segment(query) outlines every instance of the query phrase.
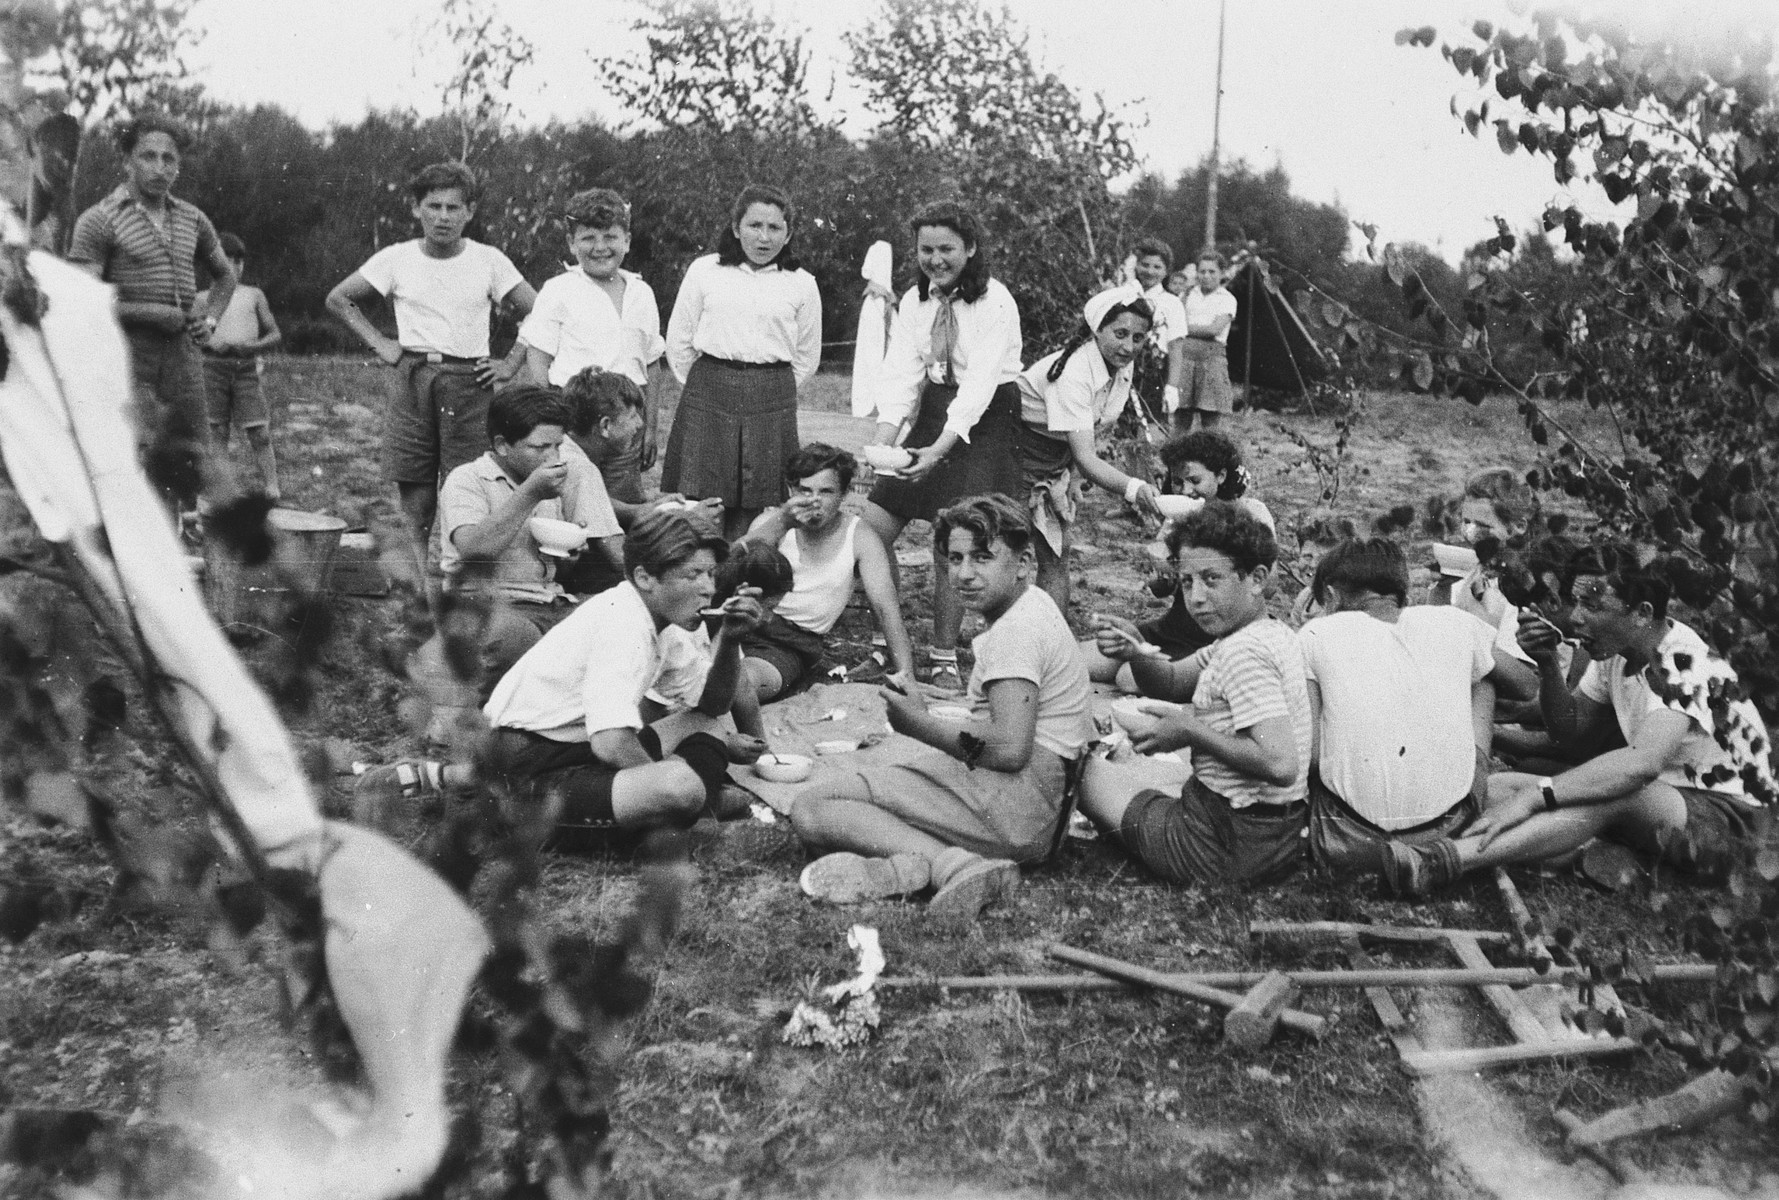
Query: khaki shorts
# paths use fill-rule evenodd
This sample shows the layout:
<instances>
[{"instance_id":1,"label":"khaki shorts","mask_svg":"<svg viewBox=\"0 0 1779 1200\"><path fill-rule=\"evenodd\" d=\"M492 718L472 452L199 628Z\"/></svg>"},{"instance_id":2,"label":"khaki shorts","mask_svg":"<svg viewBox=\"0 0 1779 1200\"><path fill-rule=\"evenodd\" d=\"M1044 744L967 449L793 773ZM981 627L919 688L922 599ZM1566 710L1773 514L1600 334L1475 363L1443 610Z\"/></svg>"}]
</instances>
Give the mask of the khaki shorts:
<instances>
[{"instance_id":1,"label":"khaki shorts","mask_svg":"<svg viewBox=\"0 0 1779 1200\"><path fill-rule=\"evenodd\" d=\"M933 751L907 762L875 767L838 778L828 795L835 799L868 803L951 846L959 846L984 856L1024 863L1040 862L1048 854L1062 808L1068 776L1064 759L1036 745L1026 769L1017 773L970 767L943 752Z\"/></svg>"}]
</instances>

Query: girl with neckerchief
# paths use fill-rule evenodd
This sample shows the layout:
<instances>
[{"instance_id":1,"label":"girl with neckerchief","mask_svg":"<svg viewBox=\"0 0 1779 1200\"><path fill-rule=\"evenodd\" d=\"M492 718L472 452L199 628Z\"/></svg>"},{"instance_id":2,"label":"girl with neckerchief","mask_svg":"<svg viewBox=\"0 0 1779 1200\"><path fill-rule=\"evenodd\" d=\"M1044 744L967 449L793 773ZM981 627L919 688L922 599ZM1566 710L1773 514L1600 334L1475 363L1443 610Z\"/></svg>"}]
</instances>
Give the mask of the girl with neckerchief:
<instances>
[{"instance_id":1,"label":"girl with neckerchief","mask_svg":"<svg viewBox=\"0 0 1779 1200\"><path fill-rule=\"evenodd\" d=\"M905 468L878 477L863 518L890 548L908 520L928 520L962 498L993 493L1020 494L1021 338L1018 308L1005 286L991 277L979 221L959 204L943 203L924 208L910 221L920 278L899 303L880 377L876 445L890 445L910 417L913 425L903 445L913 457ZM955 652L963 611L947 574L942 547L935 547L931 682L944 689L963 690Z\"/></svg>"}]
</instances>

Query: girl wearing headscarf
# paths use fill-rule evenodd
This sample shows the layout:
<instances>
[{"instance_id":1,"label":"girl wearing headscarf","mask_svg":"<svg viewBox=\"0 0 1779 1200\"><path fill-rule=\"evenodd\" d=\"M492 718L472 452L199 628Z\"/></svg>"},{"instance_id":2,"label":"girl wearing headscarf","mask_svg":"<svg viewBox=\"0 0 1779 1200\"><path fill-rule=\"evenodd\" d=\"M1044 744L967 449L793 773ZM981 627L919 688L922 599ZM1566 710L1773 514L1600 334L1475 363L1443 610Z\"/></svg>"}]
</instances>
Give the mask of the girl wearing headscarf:
<instances>
[{"instance_id":1,"label":"girl wearing headscarf","mask_svg":"<svg viewBox=\"0 0 1779 1200\"><path fill-rule=\"evenodd\" d=\"M1062 348L1038 360L1019 377L1023 419L1021 463L1034 525L1038 583L1067 614L1069 529L1076 511L1070 491L1071 467L1099 486L1123 496L1128 502L1159 517L1155 486L1114 467L1098 455L1095 432L1114 423L1129 401L1134 361L1148 336L1154 316L1138 285L1128 284L1097 293L1084 305L1082 326Z\"/></svg>"},{"instance_id":2,"label":"girl wearing headscarf","mask_svg":"<svg viewBox=\"0 0 1779 1200\"><path fill-rule=\"evenodd\" d=\"M904 444L913 461L901 470L878 477L863 518L889 547L909 520L932 520L938 511L965 497L991 493L1020 494L1021 334L1017 305L1004 285L992 278L977 218L957 204L943 203L924 208L910 221L920 276L899 304L880 378L876 444L890 445L912 413L913 426ZM946 572L943 547L935 547L932 682L940 687L963 690L955 652L963 612Z\"/></svg>"},{"instance_id":3,"label":"girl wearing headscarf","mask_svg":"<svg viewBox=\"0 0 1779 1200\"><path fill-rule=\"evenodd\" d=\"M789 195L774 187L751 184L736 198L716 253L693 260L679 288L666 336L667 363L684 387L663 458L662 490L698 499L719 498L725 507L725 537L739 537L762 510L783 500L783 467L800 446L795 393L819 367L822 335L821 301L815 281L788 249L793 212Z\"/></svg>"}]
</instances>

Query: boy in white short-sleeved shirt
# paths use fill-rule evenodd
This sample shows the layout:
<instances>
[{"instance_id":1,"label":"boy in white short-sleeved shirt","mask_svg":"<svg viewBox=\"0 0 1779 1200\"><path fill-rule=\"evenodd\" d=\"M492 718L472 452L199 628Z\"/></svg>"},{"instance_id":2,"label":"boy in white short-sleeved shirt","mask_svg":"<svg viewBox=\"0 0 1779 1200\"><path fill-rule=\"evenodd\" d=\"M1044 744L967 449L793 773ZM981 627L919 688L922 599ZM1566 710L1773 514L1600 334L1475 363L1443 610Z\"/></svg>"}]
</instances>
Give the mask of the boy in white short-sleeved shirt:
<instances>
[{"instance_id":1,"label":"boy in white short-sleeved shirt","mask_svg":"<svg viewBox=\"0 0 1779 1200\"><path fill-rule=\"evenodd\" d=\"M381 249L329 293L326 304L386 365L396 369L382 437L384 477L396 483L418 561L423 565L437 507L437 489L453 469L477 458L487 447L486 418L494 383L511 377L517 362L498 369L490 360L490 320L496 308L503 305L522 318L530 312L537 295L503 252L462 236L473 216L479 191L475 174L461 163L438 163L421 170L408 185L423 237ZM360 307L387 298L396 315L397 338L386 337Z\"/></svg>"},{"instance_id":2,"label":"boy in white short-sleeved shirt","mask_svg":"<svg viewBox=\"0 0 1779 1200\"><path fill-rule=\"evenodd\" d=\"M1517 686L1523 675L1496 648L1494 630L1475 618L1448 606L1407 607L1408 566L1400 546L1385 538L1345 540L1323 556L1312 585L1327 611L1298 631L1319 746L1310 780L1310 851L1318 866L1337 875L1379 871L1388 840L1420 842L1453 835L1475 819L1487 794L1487 757L1497 687L1516 700L1530 694Z\"/></svg>"}]
</instances>

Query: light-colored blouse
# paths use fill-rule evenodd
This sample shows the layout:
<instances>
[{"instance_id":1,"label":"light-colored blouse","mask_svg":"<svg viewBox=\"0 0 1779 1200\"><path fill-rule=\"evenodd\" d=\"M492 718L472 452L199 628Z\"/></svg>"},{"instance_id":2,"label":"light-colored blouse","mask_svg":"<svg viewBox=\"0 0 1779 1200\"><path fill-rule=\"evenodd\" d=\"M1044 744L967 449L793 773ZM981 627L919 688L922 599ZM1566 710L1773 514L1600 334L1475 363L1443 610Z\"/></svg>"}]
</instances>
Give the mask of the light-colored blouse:
<instances>
[{"instance_id":1,"label":"light-colored blouse","mask_svg":"<svg viewBox=\"0 0 1779 1200\"><path fill-rule=\"evenodd\" d=\"M800 268L789 272L773 264L760 269L746 263L730 266L722 265L713 253L693 260L682 281L667 328L666 355L670 369L682 384L698 355L751 363L789 362L798 387L815 374L820 362L822 335L821 299L814 277Z\"/></svg>"},{"instance_id":2,"label":"light-colored blouse","mask_svg":"<svg viewBox=\"0 0 1779 1200\"><path fill-rule=\"evenodd\" d=\"M945 428L966 442L999 386L1017 379L1022 369L1022 340L1017 306L1010 292L998 280L990 278L984 295L972 303L954 303L958 334L951 362L958 390L949 407ZM880 378L877 406L878 421L900 425L917 404L925 381L944 382L945 363L933 361L930 352L933 323L941 303L935 298L921 299L916 288L910 288L899 304Z\"/></svg>"}]
</instances>

